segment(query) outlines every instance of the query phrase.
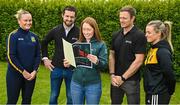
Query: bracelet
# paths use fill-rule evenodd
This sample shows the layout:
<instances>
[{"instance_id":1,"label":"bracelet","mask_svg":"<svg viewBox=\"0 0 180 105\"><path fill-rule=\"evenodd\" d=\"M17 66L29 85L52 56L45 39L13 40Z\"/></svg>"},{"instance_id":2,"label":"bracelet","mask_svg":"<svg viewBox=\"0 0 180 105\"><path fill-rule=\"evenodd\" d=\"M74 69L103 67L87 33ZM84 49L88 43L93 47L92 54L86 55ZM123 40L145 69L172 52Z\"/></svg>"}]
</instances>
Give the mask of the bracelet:
<instances>
[{"instance_id":1,"label":"bracelet","mask_svg":"<svg viewBox=\"0 0 180 105\"><path fill-rule=\"evenodd\" d=\"M121 74L120 78L121 76L122 81L126 81L126 80Z\"/></svg>"},{"instance_id":2,"label":"bracelet","mask_svg":"<svg viewBox=\"0 0 180 105\"><path fill-rule=\"evenodd\" d=\"M114 75L116 73L110 73L110 75Z\"/></svg>"}]
</instances>

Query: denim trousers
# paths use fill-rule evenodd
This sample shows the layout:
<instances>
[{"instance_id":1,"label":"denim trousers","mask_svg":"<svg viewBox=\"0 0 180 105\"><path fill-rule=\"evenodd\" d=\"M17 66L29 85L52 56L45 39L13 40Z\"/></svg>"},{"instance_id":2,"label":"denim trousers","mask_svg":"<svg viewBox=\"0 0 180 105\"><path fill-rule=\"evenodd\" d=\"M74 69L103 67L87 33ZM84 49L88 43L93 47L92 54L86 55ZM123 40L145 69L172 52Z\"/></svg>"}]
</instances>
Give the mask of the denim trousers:
<instances>
[{"instance_id":1,"label":"denim trousers","mask_svg":"<svg viewBox=\"0 0 180 105\"><path fill-rule=\"evenodd\" d=\"M52 71L50 76L51 80L51 89L50 100L49 104L54 104L52 105L57 104L58 104L58 97L60 93L60 89L63 79L64 79L66 87L66 96L67 104L72 104L72 99L70 89L71 80L73 72L71 69L55 68L54 67L53 71Z\"/></svg>"},{"instance_id":2,"label":"denim trousers","mask_svg":"<svg viewBox=\"0 0 180 105\"><path fill-rule=\"evenodd\" d=\"M86 104L98 105L99 104L102 92L101 86L101 82L100 82L96 84L92 84L85 86L81 85L77 83L72 80L71 85L71 91L73 103L73 104L77 105L76 104L80 105L85 104L86 101Z\"/></svg>"}]
</instances>

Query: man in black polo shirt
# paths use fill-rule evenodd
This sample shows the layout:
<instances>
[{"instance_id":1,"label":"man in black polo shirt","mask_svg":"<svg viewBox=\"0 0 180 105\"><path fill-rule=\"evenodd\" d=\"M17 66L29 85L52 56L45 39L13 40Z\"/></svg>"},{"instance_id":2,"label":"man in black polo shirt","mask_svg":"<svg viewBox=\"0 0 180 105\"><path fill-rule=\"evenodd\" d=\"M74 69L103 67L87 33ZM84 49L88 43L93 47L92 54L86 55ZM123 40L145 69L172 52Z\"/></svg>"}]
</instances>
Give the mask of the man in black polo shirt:
<instances>
[{"instance_id":1,"label":"man in black polo shirt","mask_svg":"<svg viewBox=\"0 0 180 105\"><path fill-rule=\"evenodd\" d=\"M75 7L71 6L66 6L63 11L62 15L63 21L63 23L57 26L51 30L49 32L42 41L42 54L43 60L45 67L49 69L51 72L51 89L50 100L49 104L53 104L54 105L58 104L58 98L60 91L60 89L63 79L65 80L66 90L67 104L72 104L71 92L70 91L70 86L72 75L73 73L72 68L68 68L64 67L63 61L64 59L64 54L63 47L62 38L71 43L73 43L77 41L79 36L79 29L74 23L76 18L77 12ZM54 55L52 59L52 62L48 56L48 44L52 41L54 41L55 45L55 50Z\"/></svg>"},{"instance_id":2,"label":"man in black polo shirt","mask_svg":"<svg viewBox=\"0 0 180 105\"><path fill-rule=\"evenodd\" d=\"M111 103L114 104L122 104L123 100L124 94L126 94L128 104L140 104L140 74L139 69L142 64L143 63L146 46L146 41L145 34L138 29L134 24L135 17L136 11L132 6L126 6L121 9L119 13L119 17L121 28L119 31L113 33L113 35L110 52L109 59L109 71L111 75Z\"/></svg>"}]
</instances>

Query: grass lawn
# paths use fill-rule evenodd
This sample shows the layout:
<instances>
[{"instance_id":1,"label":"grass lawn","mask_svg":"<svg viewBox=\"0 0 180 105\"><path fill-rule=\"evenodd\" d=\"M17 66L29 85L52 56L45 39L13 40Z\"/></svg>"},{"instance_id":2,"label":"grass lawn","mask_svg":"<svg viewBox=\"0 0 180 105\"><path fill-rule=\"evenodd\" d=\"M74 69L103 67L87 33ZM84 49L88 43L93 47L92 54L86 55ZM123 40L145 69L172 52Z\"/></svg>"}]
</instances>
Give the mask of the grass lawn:
<instances>
[{"instance_id":1,"label":"grass lawn","mask_svg":"<svg viewBox=\"0 0 180 105\"><path fill-rule=\"evenodd\" d=\"M44 66L40 66L40 69L38 73L37 78L36 84L32 99L32 104L47 104L49 103L50 85L50 71L44 68ZM6 84L5 80L6 76L7 63L3 62L0 62L0 104L6 104L7 97L6 92ZM101 76L102 78L102 88L103 90L100 104L110 104L110 79L108 74L104 73L103 72ZM177 83L176 87L176 91L174 95L172 96L170 104L180 104L180 83ZM66 103L65 92L66 94L65 90L64 81L63 84L61 87L60 95L58 101L59 104L64 104ZM144 104L144 99L145 97L142 85L142 80L141 83L141 104ZM124 99L124 103L122 104L126 104L126 97ZM18 102L19 104L21 103L21 99L20 97Z\"/></svg>"}]
</instances>

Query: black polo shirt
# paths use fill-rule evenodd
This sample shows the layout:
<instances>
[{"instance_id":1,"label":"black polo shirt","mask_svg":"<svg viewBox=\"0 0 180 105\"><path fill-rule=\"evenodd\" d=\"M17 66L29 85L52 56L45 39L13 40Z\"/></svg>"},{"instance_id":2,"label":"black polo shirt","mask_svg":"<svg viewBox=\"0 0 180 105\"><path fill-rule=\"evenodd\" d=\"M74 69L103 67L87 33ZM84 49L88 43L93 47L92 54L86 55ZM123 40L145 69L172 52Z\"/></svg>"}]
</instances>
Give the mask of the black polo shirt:
<instances>
[{"instance_id":1,"label":"black polo shirt","mask_svg":"<svg viewBox=\"0 0 180 105\"><path fill-rule=\"evenodd\" d=\"M146 52L146 39L145 34L141 31L135 26L125 35L124 36L123 31L122 29L118 31L113 33L113 36L111 44L111 50L114 50L115 52L115 74L118 75L122 75L129 67L135 59L135 54L142 54ZM131 80L135 80L139 79L140 75L140 74L139 70L138 72L128 79Z\"/></svg>"}]
</instances>

